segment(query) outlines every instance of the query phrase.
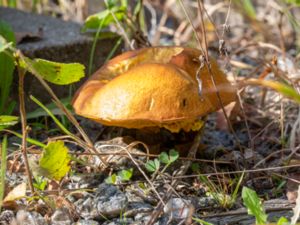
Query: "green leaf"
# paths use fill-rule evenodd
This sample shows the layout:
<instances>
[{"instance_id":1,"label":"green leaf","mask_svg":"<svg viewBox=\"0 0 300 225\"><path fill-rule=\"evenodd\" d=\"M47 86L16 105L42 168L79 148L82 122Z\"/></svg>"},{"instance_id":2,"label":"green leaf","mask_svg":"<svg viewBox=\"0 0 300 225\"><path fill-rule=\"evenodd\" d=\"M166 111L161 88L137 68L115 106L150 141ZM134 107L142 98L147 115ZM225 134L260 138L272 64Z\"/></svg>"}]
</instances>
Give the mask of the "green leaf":
<instances>
[{"instance_id":1,"label":"green leaf","mask_svg":"<svg viewBox=\"0 0 300 225\"><path fill-rule=\"evenodd\" d=\"M300 6L300 0L285 0L286 3L293 4L297 6Z\"/></svg>"},{"instance_id":2,"label":"green leaf","mask_svg":"<svg viewBox=\"0 0 300 225\"><path fill-rule=\"evenodd\" d=\"M44 79L52 83L60 85L66 85L79 81L83 76L84 78L84 68L85 68L82 64L78 63L64 63L54 62L42 59L36 59L32 60L28 58L25 57L25 59L23 63L22 61L22 66L27 70L34 74L36 74L36 73Z\"/></svg>"},{"instance_id":3,"label":"green leaf","mask_svg":"<svg viewBox=\"0 0 300 225\"><path fill-rule=\"evenodd\" d=\"M289 220L288 219L284 217L280 217L278 221L277 220L277 225L288 225L289 224Z\"/></svg>"},{"instance_id":4,"label":"green leaf","mask_svg":"<svg viewBox=\"0 0 300 225\"><path fill-rule=\"evenodd\" d=\"M13 30L12 29L8 24L1 20L0 21L0 36L1 34L0 43L0 73L1 77L0 82L0 114L7 114L7 108L9 108L8 104L9 100L9 94L10 92L13 79L13 73L15 66L13 58L3 52L6 49L10 46L14 46L16 42Z\"/></svg>"},{"instance_id":5,"label":"green leaf","mask_svg":"<svg viewBox=\"0 0 300 225\"><path fill-rule=\"evenodd\" d=\"M0 115L0 131L10 126L12 126L18 123L18 120L19 118L15 116L4 115Z\"/></svg>"},{"instance_id":6,"label":"green leaf","mask_svg":"<svg viewBox=\"0 0 300 225\"><path fill-rule=\"evenodd\" d=\"M104 28L115 22L115 20L112 14L113 13L118 21L124 20L123 19L126 14L126 8L122 6L116 6L109 9L107 9L96 14L94 14L90 16L86 19L83 27L83 31L85 31L88 29L98 29L99 26L102 25L102 28Z\"/></svg>"},{"instance_id":7,"label":"green leaf","mask_svg":"<svg viewBox=\"0 0 300 225\"><path fill-rule=\"evenodd\" d=\"M106 183L109 184L116 184L117 179L117 175L115 173L113 174L107 178L105 180Z\"/></svg>"},{"instance_id":8,"label":"green leaf","mask_svg":"<svg viewBox=\"0 0 300 225\"><path fill-rule=\"evenodd\" d=\"M4 194L5 188L5 186L6 171L7 165L7 159L6 161L7 155L7 136L5 135L2 142L1 153L1 162L0 179L0 212L1 210Z\"/></svg>"},{"instance_id":9,"label":"green leaf","mask_svg":"<svg viewBox=\"0 0 300 225\"><path fill-rule=\"evenodd\" d=\"M13 43L11 42L7 42L5 38L1 35L0 36L0 53L4 51L9 48L9 47L13 45Z\"/></svg>"},{"instance_id":10,"label":"green leaf","mask_svg":"<svg viewBox=\"0 0 300 225\"><path fill-rule=\"evenodd\" d=\"M145 168L150 172L154 172L158 170L160 166L160 161L157 159L153 159L155 160L150 160L146 163L145 164Z\"/></svg>"},{"instance_id":11,"label":"green leaf","mask_svg":"<svg viewBox=\"0 0 300 225\"><path fill-rule=\"evenodd\" d=\"M108 9L110 9L117 6L119 1L117 0L105 0L105 4Z\"/></svg>"},{"instance_id":12,"label":"green leaf","mask_svg":"<svg viewBox=\"0 0 300 225\"><path fill-rule=\"evenodd\" d=\"M242 197L244 205L247 207L248 213L250 215L251 215L255 216L256 220L256 224L265 224L267 221L267 214L266 214L260 199L259 198L254 190L251 189L246 187L243 187L242 192Z\"/></svg>"},{"instance_id":13,"label":"green leaf","mask_svg":"<svg viewBox=\"0 0 300 225\"><path fill-rule=\"evenodd\" d=\"M69 163L71 158L69 154L68 153L68 148L65 146L63 141L54 141L56 142L51 142L45 147L41 158L40 157L39 165L40 167L48 178L58 180L58 181L68 173L70 169Z\"/></svg>"},{"instance_id":14,"label":"green leaf","mask_svg":"<svg viewBox=\"0 0 300 225\"><path fill-rule=\"evenodd\" d=\"M41 176L36 176L35 175L34 180L33 186L37 189L43 191L45 190L47 183L48 183L46 179L45 179Z\"/></svg>"},{"instance_id":15,"label":"green leaf","mask_svg":"<svg viewBox=\"0 0 300 225\"><path fill-rule=\"evenodd\" d=\"M166 152L162 152L159 156L159 160L163 163L166 164L170 164L177 160L177 159L179 156L178 152L173 149L169 151L169 156Z\"/></svg>"},{"instance_id":16,"label":"green leaf","mask_svg":"<svg viewBox=\"0 0 300 225\"><path fill-rule=\"evenodd\" d=\"M119 177L121 181L129 181L131 178L133 174L133 168L126 170L122 170L118 172L118 177Z\"/></svg>"},{"instance_id":17,"label":"green leaf","mask_svg":"<svg viewBox=\"0 0 300 225\"><path fill-rule=\"evenodd\" d=\"M245 81L245 84L250 85L259 85L263 86L267 88L270 88L283 95L284 96L289 98L299 103L300 103L300 94L292 87L286 84L275 81L270 80L256 79L252 78Z\"/></svg>"}]
</instances>

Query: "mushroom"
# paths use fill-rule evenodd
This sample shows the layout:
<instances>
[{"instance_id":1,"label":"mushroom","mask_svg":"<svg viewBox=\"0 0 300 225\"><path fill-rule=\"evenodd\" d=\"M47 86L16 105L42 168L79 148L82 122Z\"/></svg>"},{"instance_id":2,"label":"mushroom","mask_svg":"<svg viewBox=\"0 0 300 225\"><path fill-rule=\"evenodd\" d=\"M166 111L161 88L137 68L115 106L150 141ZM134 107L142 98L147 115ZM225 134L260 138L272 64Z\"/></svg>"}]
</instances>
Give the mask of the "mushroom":
<instances>
[{"instance_id":1,"label":"mushroom","mask_svg":"<svg viewBox=\"0 0 300 225\"><path fill-rule=\"evenodd\" d=\"M212 74L208 71L207 66L201 66L199 58L201 53L198 49L179 47L152 47L126 52L112 59L91 76L76 93L72 103L76 113L108 126L116 126L130 128L161 127L165 128L172 132L199 130L203 125L201 118L212 112L217 110L235 100L235 90L228 80L223 72L219 69L215 60L210 59ZM199 93L199 85L196 76L198 75L202 83L202 91ZM212 80L212 75L215 81L215 86Z\"/></svg>"}]
</instances>

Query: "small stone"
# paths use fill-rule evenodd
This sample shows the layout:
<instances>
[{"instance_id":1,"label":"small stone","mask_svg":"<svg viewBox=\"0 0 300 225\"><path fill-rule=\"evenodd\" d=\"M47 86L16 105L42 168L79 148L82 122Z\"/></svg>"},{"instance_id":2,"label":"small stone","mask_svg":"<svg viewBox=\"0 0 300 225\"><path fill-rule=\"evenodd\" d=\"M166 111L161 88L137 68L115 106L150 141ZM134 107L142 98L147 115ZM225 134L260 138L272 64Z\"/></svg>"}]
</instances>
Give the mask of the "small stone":
<instances>
[{"instance_id":1,"label":"small stone","mask_svg":"<svg viewBox=\"0 0 300 225\"><path fill-rule=\"evenodd\" d=\"M93 219L99 217L99 215L96 204L95 199L95 197L89 197L85 199L80 199L74 203L76 207L76 211L80 213L80 216L86 219Z\"/></svg>"},{"instance_id":2,"label":"small stone","mask_svg":"<svg viewBox=\"0 0 300 225\"><path fill-rule=\"evenodd\" d=\"M55 211L51 217L51 225L71 225L73 221L69 212L67 208L62 208L55 210Z\"/></svg>"},{"instance_id":3,"label":"small stone","mask_svg":"<svg viewBox=\"0 0 300 225\"><path fill-rule=\"evenodd\" d=\"M106 184L107 183L102 183L99 187L97 191L97 195L96 199L99 216L103 215L104 216L109 217L111 218L115 216L119 216L121 212L125 212L124 211L127 206L128 202L128 200L125 194L116 188L115 186Z\"/></svg>"},{"instance_id":4,"label":"small stone","mask_svg":"<svg viewBox=\"0 0 300 225\"><path fill-rule=\"evenodd\" d=\"M197 208L204 208L215 207L217 206L217 202L216 201L213 197L209 196L204 196L206 197L200 197L197 202Z\"/></svg>"},{"instance_id":5,"label":"small stone","mask_svg":"<svg viewBox=\"0 0 300 225\"><path fill-rule=\"evenodd\" d=\"M111 165L113 165L123 169L131 167L135 166L132 162L132 160L127 157L127 151L128 151L132 154L143 154L145 153L141 151L135 147L131 148L128 148L126 152L124 149L127 148L130 143L135 142L133 141L135 140L130 137L127 136L123 137L119 137L106 141L99 141L95 143L95 148L96 148L98 152L108 154L110 155L106 156L106 161ZM94 164L96 163L100 163L98 157L94 159L96 160ZM142 157L138 157L140 161L141 160L145 159L145 157L140 156ZM119 154L123 153L123 155Z\"/></svg>"},{"instance_id":6,"label":"small stone","mask_svg":"<svg viewBox=\"0 0 300 225\"><path fill-rule=\"evenodd\" d=\"M139 213L145 213L149 212L153 210L153 207L149 204L142 202L129 202L128 206L125 213L123 214L127 217L132 217L138 214Z\"/></svg>"},{"instance_id":7,"label":"small stone","mask_svg":"<svg viewBox=\"0 0 300 225\"><path fill-rule=\"evenodd\" d=\"M192 215L194 211L194 207L191 202L190 200L187 200L179 198L171 198L167 203L164 208L164 212L169 215L174 219L177 220L188 219Z\"/></svg>"},{"instance_id":8,"label":"small stone","mask_svg":"<svg viewBox=\"0 0 300 225\"><path fill-rule=\"evenodd\" d=\"M0 215L0 224L3 225L7 225L11 224L11 223L14 219L14 212L11 210L7 210L3 211Z\"/></svg>"},{"instance_id":9,"label":"small stone","mask_svg":"<svg viewBox=\"0 0 300 225\"><path fill-rule=\"evenodd\" d=\"M129 218L125 218L119 219L120 218L109 221L103 223L102 225L133 225L134 223L133 219Z\"/></svg>"},{"instance_id":10,"label":"small stone","mask_svg":"<svg viewBox=\"0 0 300 225\"><path fill-rule=\"evenodd\" d=\"M17 224L28 225L33 225L31 224L39 225L43 225L48 224L43 216L36 212L30 212L23 210L19 210L16 216Z\"/></svg>"},{"instance_id":11,"label":"small stone","mask_svg":"<svg viewBox=\"0 0 300 225\"><path fill-rule=\"evenodd\" d=\"M99 225L99 224L97 221L93 220L82 220L84 219L80 220L72 224L73 225Z\"/></svg>"}]
</instances>

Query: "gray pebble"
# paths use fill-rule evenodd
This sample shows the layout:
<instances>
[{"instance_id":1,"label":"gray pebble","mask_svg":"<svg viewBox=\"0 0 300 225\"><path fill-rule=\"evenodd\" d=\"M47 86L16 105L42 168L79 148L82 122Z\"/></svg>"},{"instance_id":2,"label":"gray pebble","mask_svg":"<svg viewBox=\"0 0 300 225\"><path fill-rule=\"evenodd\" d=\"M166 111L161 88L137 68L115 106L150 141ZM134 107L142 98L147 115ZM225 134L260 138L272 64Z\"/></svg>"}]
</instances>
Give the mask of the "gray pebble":
<instances>
[{"instance_id":1,"label":"gray pebble","mask_svg":"<svg viewBox=\"0 0 300 225\"><path fill-rule=\"evenodd\" d=\"M149 204L142 202L129 202L128 206L125 213L123 214L127 217L132 217L140 213L145 213L149 212L153 210L153 207Z\"/></svg>"},{"instance_id":2,"label":"gray pebble","mask_svg":"<svg viewBox=\"0 0 300 225\"><path fill-rule=\"evenodd\" d=\"M130 225L134 224L134 223L133 219L129 218L123 218L121 219L117 218L119 219L115 219L108 221L104 222L102 225Z\"/></svg>"},{"instance_id":3,"label":"gray pebble","mask_svg":"<svg viewBox=\"0 0 300 225\"><path fill-rule=\"evenodd\" d=\"M55 211L51 217L51 224L54 225L71 225L73 221L70 214L67 208L62 208L55 210Z\"/></svg>"},{"instance_id":4,"label":"gray pebble","mask_svg":"<svg viewBox=\"0 0 300 225\"><path fill-rule=\"evenodd\" d=\"M186 200L181 198L171 198L167 203L164 208L164 212L176 220L180 220L189 218L193 213L194 211L194 207L191 202L190 200Z\"/></svg>"},{"instance_id":5,"label":"gray pebble","mask_svg":"<svg viewBox=\"0 0 300 225\"><path fill-rule=\"evenodd\" d=\"M28 225L33 225L31 224L38 225L43 225L48 224L44 218L43 216L36 212L30 212L23 210L19 210L17 213L16 218L17 224Z\"/></svg>"},{"instance_id":6,"label":"gray pebble","mask_svg":"<svg viewBox=\"0 0 300 225\"><path fill-rule=\"evenodd\" d=\"M99 225L99 224L97 221L93 220L82 220L84 219L80 220L72 224L73 225Z\"/></svg>"},{"instance_id":7,"label":"gray pebble","mask_svg":"<svg viewBox=\"0 0 300 225\"><path fill-rule=\"evenodd\" d=\"M115 186L103 183L99 186L97 195L96 199L97 203L97 208L100 215L103 215L110 218L113 217L118 216L124 211L127 206L128 202L128 200L125 194L117 189Z\"/></svg>"}]
</instances>

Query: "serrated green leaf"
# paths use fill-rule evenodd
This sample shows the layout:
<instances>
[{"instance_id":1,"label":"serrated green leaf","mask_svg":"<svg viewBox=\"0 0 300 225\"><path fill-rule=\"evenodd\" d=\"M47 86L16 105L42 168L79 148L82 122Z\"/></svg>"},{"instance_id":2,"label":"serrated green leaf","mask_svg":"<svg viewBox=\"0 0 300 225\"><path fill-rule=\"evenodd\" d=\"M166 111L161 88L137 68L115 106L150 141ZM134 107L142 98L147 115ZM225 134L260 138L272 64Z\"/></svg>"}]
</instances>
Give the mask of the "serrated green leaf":
<instances>
[{"instance_id":1,"label":"serrated green leaf","mask_svg":"<svg viewBox=\"0 0 300 225\"><path fill-rule=\"evenodd\" d=\"M163 164L168 164L169 162L169 157L167 153L165 152L161 152L158 158L159 158L160 162L165 163Z\"/></svg>"},{"instance_id":2,"label":"serrated green leaf","mask_svg":"<svg viewBox=\"0 0 300 225\"><path fill-rule=\"evenodd\" d=\"M52 83L60 85L66 85L79 81L83 76L84 78L84 68L85 68L82 64L78 63L64 63L54 62L42 59L36 59L32 60L24 56L25 60L21 62L21 66L23 67L34 74L38 73L38 75L42 77L44 79Z\"/></svg>"},{"instance_id":3,"label":"serrated green leaf","mask_svg":"<svg viewBox=\"0 0 300 225\"><path fill-rule=\"evenodd\" d=\"M242 195L243 203L247 208L249 216L250 215L251 215L255 216L256 220L256 224L265 224L267 221L267 214L266 214L260 199L257 195L255 191L249 188L245 187L243 187L242 191Z\"/></svg>"},{"instance_id":4,"label":"serrated green leaf","mask_svg":"<svg viewBox=\"0 0 300 225\"><path fill-rule=\"evenodd\" d=\"M71 158L68 152L68 148L65 146L63 141L54 141L56 142L51 142L45 147L41 158L40 157L39 165L40 167L44 172L47 177L51 179L59 180L63 177L69 172L70 168L69 163Z\"/></svg>"},{"instance_id":5,"label":"serrated green leaf","mask_svg":"<svg viewBox=\"0 0 300 225\"><path fill-rule=\"evenodd\" d=\"M179 156L178 152L173 149L172 148L169 152L169 159L170 163L171 163L175 162L178 158Z\"/></svg>"},{"instance_id":6,"label":"serrated green leaf","mask_svg":"<svg viewBox=\"0 0 300 225\"><path fill-rule=\"evenodd\" d=\"M12 126L18 123L18 119L20 119L16 116L2 115L0 115L0 131L10 126Z\"/></svg>"},{"instance_id":7,"label":"serrated green leaf","mask_svg":"<svg viewBox=\"0 0 300 225\"><path fill-rule=\"evenodd\" d=\"M170 164L177 160L177 159L179 156L178 152L172 149L172 150L169 151L169 154L165 153L167 152L163 152L159 155L159 159L162 163L166 164Z\"/></svg>"},{"instance_id":8,"label":"serrated green leaf","mask_svg":"<svg viewBox=\"0 0 300 225\"><path fill-rule=\"evenodd\" d=\"M118 172L118 177L120 177L120 180L123 181L129 181L131 178L133 174L133 170L132 168L127 170L122 170Z\"/></svg>"},{"instance_id":9,"label":"serrated green leaf","mask_svg":"<svg viewBox=\"0 0 300 225\"><path fill-rule=\"evenodd\" d=\"M86 19L83 27L83 31L87 30L88 29L98 29L99 26L102 25L102 28L104 28L115 22L114 16L111 14L113 13L118 21L121 21L124 17L126 14L126 8L121 6L116 6L109 9L107 9L96 14L94 14L90 16Z\"/></svg>"},{"instance_id":10,"label":"serrated green leaf","mask_svg":"<svg viewBox=\"0 0 300 225\"><path fill-rule=\"evenodd\" d=\"M160 166L160 161L157 159L153 159L155 160L150 160L146 163L145 164L145 168L150 172L154 172L158 170Z\"/></svg>"}]
</instances>

